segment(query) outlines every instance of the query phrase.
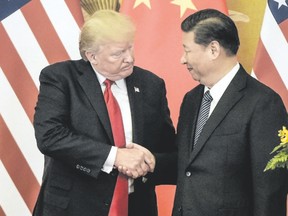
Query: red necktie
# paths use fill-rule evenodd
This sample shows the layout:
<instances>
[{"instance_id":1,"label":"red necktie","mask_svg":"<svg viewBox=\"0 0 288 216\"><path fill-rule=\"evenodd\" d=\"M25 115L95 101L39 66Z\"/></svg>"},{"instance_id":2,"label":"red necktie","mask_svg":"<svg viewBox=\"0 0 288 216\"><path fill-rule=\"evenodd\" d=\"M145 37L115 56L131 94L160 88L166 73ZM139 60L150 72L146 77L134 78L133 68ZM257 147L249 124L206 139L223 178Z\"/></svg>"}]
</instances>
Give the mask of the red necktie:
<instances>
[{"instance_id":1,"label":"red necktie","mask_svg":"<svg viewBox=\"0 0 288 216\"><path fill-rule=\"evenodd\" d=\"M106 104L109 116L113 134L115 146L121 148L125 147L126 144L123 124L122 120L121 111L116 99L113 95L111 90L111 86L113 82L107 79L105 81L106 88L104 92L104 97ZM128 216L128 178L120 173L117 178L117 180L111 205L110 207L109 216Z\"/></svg>"}]
</instances>

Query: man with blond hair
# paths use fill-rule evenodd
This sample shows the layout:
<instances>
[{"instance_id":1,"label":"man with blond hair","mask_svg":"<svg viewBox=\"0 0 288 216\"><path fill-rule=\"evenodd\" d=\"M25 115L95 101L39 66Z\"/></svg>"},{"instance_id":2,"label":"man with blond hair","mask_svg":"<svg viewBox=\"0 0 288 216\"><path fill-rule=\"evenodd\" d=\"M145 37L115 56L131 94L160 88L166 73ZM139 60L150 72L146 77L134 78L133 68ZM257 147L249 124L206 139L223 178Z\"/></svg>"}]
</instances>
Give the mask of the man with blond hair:
<instances>
[{"instance_id":1,"label":"man with blond hair","mask_svg":"<svg viewBox=\"0 0 288 216\"><path fill-rule=\"evenodd\" d=\"M109 10L96 12L90 19L86 21L81 31L79 47L82 59L74 61L65 61L51 65L43 69L40 76L40 91L36 108L34 124L38 148L45 156L45 167L41 189L34 211L33 215L38 216L148 216L157 216L157 210L155 188L156 184L172 182L176 179L169 178L168 167L175 169L174 154L170 154L174 149L174 131L167 103L165 84L163 80L147 70L134 66L133 43L136 28L128 16Z\"/></svg>"}]
</instances>

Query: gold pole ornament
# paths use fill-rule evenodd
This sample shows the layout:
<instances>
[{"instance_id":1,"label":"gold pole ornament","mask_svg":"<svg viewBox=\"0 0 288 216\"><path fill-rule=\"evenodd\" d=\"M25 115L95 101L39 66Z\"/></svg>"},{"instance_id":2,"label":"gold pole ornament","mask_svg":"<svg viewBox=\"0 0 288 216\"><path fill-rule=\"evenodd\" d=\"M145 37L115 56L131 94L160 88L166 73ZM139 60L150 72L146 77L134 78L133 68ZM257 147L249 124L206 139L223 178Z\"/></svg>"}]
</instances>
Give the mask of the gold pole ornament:
<instances>
[{"instance_id":1,"label":"gold pole ornament","mask_svg":"<svg viewBox=\"0 0 288 216\"><path fill-rule=\"evenodd\" d=\"M80 0L80 4L81 6L84 10L89 16L93 15L96 11L101 10L111 10L118 11L119 13L120 6L120 2L122 1L116 0Z\"/></svg>"}]
</instances>

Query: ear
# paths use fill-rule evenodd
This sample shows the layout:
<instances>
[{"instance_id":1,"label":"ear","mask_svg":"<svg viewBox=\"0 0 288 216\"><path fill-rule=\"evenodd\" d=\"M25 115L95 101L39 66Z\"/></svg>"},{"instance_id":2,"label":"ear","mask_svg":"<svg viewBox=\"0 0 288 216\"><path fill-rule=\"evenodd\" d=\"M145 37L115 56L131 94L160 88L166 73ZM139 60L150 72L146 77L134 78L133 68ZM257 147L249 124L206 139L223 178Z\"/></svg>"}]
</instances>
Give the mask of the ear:
<instances>
[{"instance_id":1,"label":"ear","mask_svg":"<svg viewBox=\"0 0 288 216\"><path fill-rule=\"evenodd\" d=\"M217 58L219 56L221 52L221 48L219 42L214 40L215 41L210 42L209 46L209 50L211 55L213 59Z\"/></svg>"},{"instance_id":2,"label":"ear","mask_svg":"<svg viewBox=\"0 0 288 216\"><path fill-rule=\"evenodd\" d=\"M85 55L86 57L91 64L97 64L97 60L96 53L95 52L87 51L86 50Z\"/></svg>"}]
</instances>

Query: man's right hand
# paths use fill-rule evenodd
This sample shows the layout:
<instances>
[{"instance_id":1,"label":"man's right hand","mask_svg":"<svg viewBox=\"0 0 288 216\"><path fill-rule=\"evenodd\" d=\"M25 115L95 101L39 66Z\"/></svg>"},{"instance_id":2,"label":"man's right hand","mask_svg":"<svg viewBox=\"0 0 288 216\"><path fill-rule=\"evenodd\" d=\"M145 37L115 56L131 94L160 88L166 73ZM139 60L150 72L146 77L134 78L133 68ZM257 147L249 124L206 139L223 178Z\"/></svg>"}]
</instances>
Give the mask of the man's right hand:
<instances>
[{"instance_id":1,"label":"man's right hand","mask_svg":"<svg viewBox=\"0 0 288 216\"><path fill-rule=\"evenodd\" d=\"M128 144L126 148L118 148L115 163L114 165L117 167L118 171L130 177L135 179L141 176L145 176L148 172L153 172L155 167L155 159L152 153L147 149L140 145L133 143L130 144Z\"/></svg>"}]
</instances>

